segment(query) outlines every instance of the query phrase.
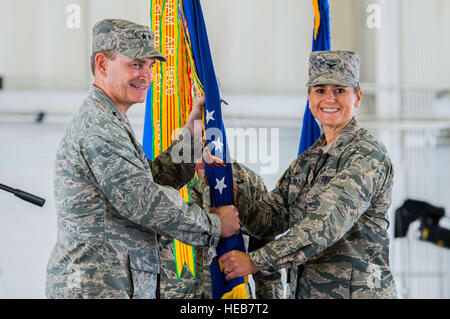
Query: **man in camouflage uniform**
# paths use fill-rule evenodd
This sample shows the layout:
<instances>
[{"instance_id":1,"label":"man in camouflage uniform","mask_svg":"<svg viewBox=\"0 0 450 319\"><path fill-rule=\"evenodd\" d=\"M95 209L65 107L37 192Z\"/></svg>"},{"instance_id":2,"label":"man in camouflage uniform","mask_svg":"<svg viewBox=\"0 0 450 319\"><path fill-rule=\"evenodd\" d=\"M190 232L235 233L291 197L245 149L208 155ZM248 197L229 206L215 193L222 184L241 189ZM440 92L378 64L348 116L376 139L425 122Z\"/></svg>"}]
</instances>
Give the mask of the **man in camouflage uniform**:
<instances>
[{"instance_id":1,"label":"man in camouflage uniform","mask_svg":"<svg viewBox=\"0 0 450 319\"><path fill-rule=\"evenodd\" d=\"M57 213L57 242L51 254L47 269L46 295L50 298L155 298L159 265L159 259L156 233L174 237L192 245L216 245L220 236L230 236L239 229L239 221L234 206L226 206L221 214L215 215L204 212L198 205L186 203L176 190L191 180L194 174L195 163L174 164L171 157L173 148L182 146L181 150L192 151L195 142L201 147L200 137L193 139L193 120L201 118L202 110L201 102L196 105L185 127L189 132L176 138L172 146L153 161L147 160L142 147L137 140L126 115L127 110L135 103L145 101L147 91L152 81L152 67L157 60L166 61L165 57L155 49L153 31L147 27L123 20L102 20L93 27L93 67L95 81L81 107L68 124L57 150L54 179L54 189Z\"/></svg>"},{"instance_id":2,"label":"man in camouflage uniform","mask_svg":"<svg viewBox=\"0 0 450 319\"><path fill-rule=\"evenodd\" d=\"M211 279L209 267L208 247L195 247L196 277L195 279L185 264L179 278L176 273L174 256L173 239L165 236L159 236L158 239L160 250L161 271L160 282L160 296L164 299L212 299ZM245 166L236 162L232 163L234 177L236 182L243 185L248 197L255 201L260 200L267 191L266 187L263 182L262 178ZM284 290L280 272L271 273L266 275L260 272L253 275L253 279L255 284L255 298L262 299L279 299L284 298ZM190 196L190 201L199 205L205 210L210 209L210 195L209 186L205 183L204 174L204 169L199 169L199 178L191 181L188 185ZM255 237L251 237L245 242L249 242L249 251L256 250L272 240L274 238L264 239L259 239ZM247 231L243 228L243 232Z\"/></svg>"},{"instance_id":3,"label":"man in camouflage uniform","mask_svg":"<svg viewBox=\"0 0 450 319\"><path fill-rule=\"evenodd\" d=\"M293 161L278 182L276 188L261 200L256 202L247 196L245 191L239 190L236 203L242 223L251 231L263 236L274 235L289 229L289 233L248 255L235 251L229 252L221 257L222 264L229 269L228 279L259 271L270 273L282 268L290 268L289 288L292 297L301 298L396 298L396 291L389 265L388 209L390 205L393 181L393 169L385 146L369 132L360 126L354 115L355 108L359 107L362 95L359 85L359 56L350 51L325 51L311 53L308 87L308 97L312 114L322 123L324 133L312 146Z\"/></svg>"}]
</instances>

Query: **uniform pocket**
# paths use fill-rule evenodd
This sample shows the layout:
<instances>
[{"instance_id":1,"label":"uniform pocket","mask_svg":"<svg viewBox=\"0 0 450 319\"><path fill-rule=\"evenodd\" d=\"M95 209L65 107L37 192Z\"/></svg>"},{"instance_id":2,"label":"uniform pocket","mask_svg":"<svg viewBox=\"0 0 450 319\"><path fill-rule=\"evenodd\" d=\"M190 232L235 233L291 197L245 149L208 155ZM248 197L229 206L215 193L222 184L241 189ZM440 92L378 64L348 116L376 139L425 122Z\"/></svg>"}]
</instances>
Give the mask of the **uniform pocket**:
<instances>
[{"instance_id":1,"label":"uniform pocket","mask_svg":"<svg viewBox=\"0 0 450 319\"><path fill-rule=\"evenodd\" d=\"M305 281L308 287L309 294L309 298L332 299L350 299L350 284L352 273L352 262L338 262L336 263L330 263L312 264L306 266Z\"/></svg>"},{"instance_id":2,"label":"uniform pocket","mask_svg":"<svg viewBox=\"0 0 450 319\"><path fill-rule=\"evenodd\" d=\"M129 252L130 264L130 272L132 279L132 289L131 298L136 299L153 299L156 297L157 279L157 275L159 272L159 263L152 263L152 259L147 255L139 253L133 252Z\"/></svg>"}]
</instances>

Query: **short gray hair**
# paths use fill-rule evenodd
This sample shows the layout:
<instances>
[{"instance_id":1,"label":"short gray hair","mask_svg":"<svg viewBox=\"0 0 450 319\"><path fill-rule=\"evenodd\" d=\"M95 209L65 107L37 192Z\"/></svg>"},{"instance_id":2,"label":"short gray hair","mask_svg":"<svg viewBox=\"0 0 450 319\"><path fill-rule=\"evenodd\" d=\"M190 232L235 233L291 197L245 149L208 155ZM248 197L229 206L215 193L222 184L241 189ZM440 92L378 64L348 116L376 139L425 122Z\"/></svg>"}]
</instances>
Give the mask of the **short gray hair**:
<instances>
[{"instance_id":1,"label":"short gray hair","mask_svg":"<svg viewBox=\"0 0 450 319\"><path fill-rule=\"evenodd\" d=\"M96 67L95 62L95 56L99 53L104 53L108 59L114 60L116 56L116 51L112 50L104 50L106 51L101 51L93 52L90 59L91 65L91 69L92 75L96 76L95 75L95 71Z\"/></svg>"}]
</instances>

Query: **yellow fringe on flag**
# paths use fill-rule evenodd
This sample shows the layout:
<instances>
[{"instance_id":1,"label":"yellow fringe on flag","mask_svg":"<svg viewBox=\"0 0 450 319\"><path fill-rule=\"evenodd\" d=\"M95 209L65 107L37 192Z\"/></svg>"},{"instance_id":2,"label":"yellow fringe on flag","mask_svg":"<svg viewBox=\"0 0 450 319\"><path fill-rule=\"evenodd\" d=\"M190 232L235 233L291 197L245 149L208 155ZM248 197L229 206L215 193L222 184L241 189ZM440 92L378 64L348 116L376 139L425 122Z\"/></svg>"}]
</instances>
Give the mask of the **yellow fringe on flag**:
<instances>
[{"instance_id":1,"label":"yellow fringe on flag","mask_svg":"<svg viewBox=\"0 0 450 319\"><path fill-rule=\"evenodd\" d=\"M246 283L243 283L239 285L234 287L231 291L224 294L221 298L222 299L249 299L246 287Z\"/></svg>"},{"instance_id":2,"label":"yellow fringe on flag","mask_svg":"<svg viewBox=\"0 0 450 319\"><path fill-rule=\"evenodd\" d=\"M321 21L319 7L318 0L312 0L313 8L315 17L314 26L314 39L316 39L319 29Z\"/></svg>"},{"instance_id":3,"label":"yellow fringe on flag","mask_svg":"<svg viewBox=\"0 0 450 319\"><path fill-rule=\"evenodd\" d=\"M222 295L221 299L249 299L248 293L246 287L247 282L248 284L248 276L244 276L244 283L241 284L236 286L230 291ZM219 258L218 262L220 270L223 274L223 268L222 263Z\"/></svg>"}]
</instances>

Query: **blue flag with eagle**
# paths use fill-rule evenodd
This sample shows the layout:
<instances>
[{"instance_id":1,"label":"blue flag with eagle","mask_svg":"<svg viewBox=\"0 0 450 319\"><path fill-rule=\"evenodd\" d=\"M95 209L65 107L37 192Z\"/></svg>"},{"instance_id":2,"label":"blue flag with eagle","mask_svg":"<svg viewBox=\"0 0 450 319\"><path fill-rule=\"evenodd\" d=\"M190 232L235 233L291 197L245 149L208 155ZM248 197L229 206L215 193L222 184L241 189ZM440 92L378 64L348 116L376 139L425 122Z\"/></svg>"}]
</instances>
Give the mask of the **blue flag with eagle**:
<instances>
[{"instance_id":1,"label":"blue flag with eagle","mask_svg":"<svg viewBox=\"0 0 450 319\"><path fill-rule=\"evenodd\" d=\"M330 38L330 24L329 5L328 0L312 0L315 18L314 19L313 41L312 46L312 51L326 51L331 49ZM298 156L311 146L320 136L320 129L316 121L309 108L309 102L307 102L304 115L300 142Z\"/></svg>"},{"instance_id":2,"label":"blue flag with eagle","mask_svg":"<svg viewBox=\"0 0 450 319\"><path fill-rule=\"evenodd\" d=\"M213 156L223 160L225 166L215 166L205 165L205 172L210 188L211 204L215 206L234 205L234 187L231 163L227 146L227 141L221 111L221 99L217 79L215 73L205 24L199 0L183 0L183 6L195 67L199 78L204 87L205 95L205 118L206 146ZM220 240L217 247L209 249L212 287L212 295L214 299L248 299L246 288L246 278L240 277L227 281L218 259L225 253L232 250L246 251L242 233Z\"/></svg>"}]
</instances>

